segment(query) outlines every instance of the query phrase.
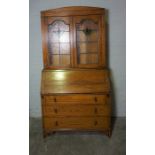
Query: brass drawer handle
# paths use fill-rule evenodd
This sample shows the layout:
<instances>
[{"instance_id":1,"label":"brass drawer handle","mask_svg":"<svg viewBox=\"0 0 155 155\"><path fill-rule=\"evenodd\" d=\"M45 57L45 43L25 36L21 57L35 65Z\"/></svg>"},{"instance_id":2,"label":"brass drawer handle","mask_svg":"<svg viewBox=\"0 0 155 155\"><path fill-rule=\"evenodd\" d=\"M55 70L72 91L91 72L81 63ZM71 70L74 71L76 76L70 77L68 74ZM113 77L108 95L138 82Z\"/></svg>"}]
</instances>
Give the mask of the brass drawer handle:
<instances>
[{"instance_id":1,"label":"brass drawer handle","mask_svg":"<svg viewBox=\"0 0 155 155\"><path fill-rule=\"evenodd\" d=\"M55 121L55 126L58 126L58 121Z\"/></svg>"},{"instance_id":2,"label":"brass drawer handle","mask_svg":"<svg viewBox=\"0 0 155 155\"><path fill-rule=\"evenodd\" d=\"M54 98L54 102L56 102L57 101L55 96Z\"/></svg>"},{"instance_id":3,"label":"brass drawer handle","mask_svg":"<svg viewBox=\"0 0 155 155\"><path fill-rule=\"evenodd\" d=\"M58 110L56 109L53 110L55 111L53 112L58 113Z\"/></svg>"},{"instance_id":4,"label":"brass drawer handle","mask_svg":"<svg viewBox=\"0 0 155 155\"><path fill-rule=\"evenodd\" d=\"M107 94L108 99L110 96L110 94Z\"/></svg>"},{"instance_id":5,"label":"brass drawer handle","mask_svg":"<svg viewBox=\"0 0 155 155\"><path fill-rule=\"evenodd\" d=\"M96 126L98 123L95 119L94 125Z\"/></svg>"},{"instance_id":6,"label":"brass drawer handle","mask_svg":"<svg viewBox=\"0 0 155 155\"><path fill-rule=\"evenodd\" d=\"M97 97L94 98L95 102L97 102Z\"/></svg>"},{"instance_id":7,"label":"brass drawer handle","mask_svg":"<svg viewBox=\"0 0 155 155\"><path fill-rule=\"evenodd\" d=\"M95 115L96 114L98 113L98 109L96 107L94 110Z\"/></svg>"}]
</instances>

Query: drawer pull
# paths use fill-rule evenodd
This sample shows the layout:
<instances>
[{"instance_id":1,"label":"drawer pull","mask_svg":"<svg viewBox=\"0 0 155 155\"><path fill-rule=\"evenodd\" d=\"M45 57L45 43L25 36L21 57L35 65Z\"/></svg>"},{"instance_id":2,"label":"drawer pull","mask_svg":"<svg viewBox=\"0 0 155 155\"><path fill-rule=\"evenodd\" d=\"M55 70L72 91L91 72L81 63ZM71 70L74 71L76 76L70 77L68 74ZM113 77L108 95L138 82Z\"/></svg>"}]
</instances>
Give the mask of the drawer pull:
<instances>
[{"instance_id":1,"label":"drawer pull","mask_svg":"<svg viewBox=\"0 0 155 155\"><path fill-rule=\"evenodd\" d=\"M96 126L98 123L95 119L94 125Z\"/></svg>"},{"instance_id":2,"label":"drawer pull","mask_svg":"<svg viewBox=\"0 0 155 155\"><path fill-rule=\"evenodd\" d=\"M55 126L58 126L58 121L56 121L55 124Z\"/></svg>"},{"instance_id":3,"label":"drawer pull","mask_svg":"<svg viewBox=\"0 0 155 155\"><path fill-rule=\"evenodd\" d=\"M56 109L53 110L55 111L53 112L58 113L58 110Z\"/></svg>"},{"instance_id":4,"label":"drawer pull","mask_svg":"<svg viewBox=\"0 0 155 155\"><path fill-rule=\"evenodd\" d=\"M108 99L110 96L108 93L107 95Z\"/></svg>"},{"instance_id":5,"label":"drawer pull","mask_svg":"<svg viewBox=\"0 0 155 155\"><path fill-rule=\"evenodd\" d=\"M98 113L98 109L96 107L94 110L95 115L96 114Z\"/></svg>"},{"instance_id":6,"label":"drawer pull","mask_svg":"<svg viewBox=\"0 0 155 155\"><path fill-rule=\"evenodd\" d=\"M55 103L57 101L55 97L54 100Z\"/></svg>"},{"instance_id":7,"label":"drawer pull","mask_svg":"<svg viewBox=\"0 0 155 155\"><path fill-rule=\"evenodd\" d=\"M97 102L97 97L94 98L95 102Z\"/></svg>"}]
</instances>

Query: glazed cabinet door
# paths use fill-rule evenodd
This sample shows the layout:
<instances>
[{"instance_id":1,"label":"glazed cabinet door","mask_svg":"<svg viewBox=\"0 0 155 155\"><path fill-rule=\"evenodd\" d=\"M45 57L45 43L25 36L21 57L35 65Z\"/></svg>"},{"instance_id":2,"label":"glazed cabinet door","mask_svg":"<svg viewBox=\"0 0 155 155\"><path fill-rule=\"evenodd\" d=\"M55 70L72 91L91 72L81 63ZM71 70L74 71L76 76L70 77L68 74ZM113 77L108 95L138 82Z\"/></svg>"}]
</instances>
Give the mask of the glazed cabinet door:
<instances>
[{"instance_id":1,"label":"glazed cabinet door","mask_svg":"<svg viewBox=\"0 0 155 155\"><path fill-rule=\"evenodd\" d=\"M42 29L43 45L44 68L68 68L72 67L72 48L71 23L71 18L69 17L47 17L42 19Z\"/></svg>"},{"instance_id":2,"label":"glazed cabinet door","mask_svg":"<svg viewBox=\"0 0 155 155\"><path fill-rule=\"evenodd\" d=\"M81 68L97 68L104 67L105 63L104 57L103 55L105 51L104 51L103 47L104 42L103 41L104 37L103 32L104 26L103 22L102 17L101 15L90 15L86 16L76 16L73 18L74 32L74 39L75 53L75 66Z\"/></svg>"}]
</instances>

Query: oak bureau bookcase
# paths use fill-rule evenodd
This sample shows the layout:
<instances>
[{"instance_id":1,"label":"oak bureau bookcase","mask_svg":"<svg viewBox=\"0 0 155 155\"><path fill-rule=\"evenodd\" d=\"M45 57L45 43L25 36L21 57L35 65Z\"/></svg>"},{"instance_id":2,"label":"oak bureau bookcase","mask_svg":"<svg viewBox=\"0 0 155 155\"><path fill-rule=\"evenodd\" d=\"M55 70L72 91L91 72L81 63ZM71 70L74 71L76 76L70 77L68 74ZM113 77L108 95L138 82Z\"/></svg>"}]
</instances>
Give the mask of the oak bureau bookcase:
<instances>
[{"instance_id":1,"label":"oak bureau bookcase","mask_svg":"<svg viewBox=\"0 0 155 155\"><path fill-rule=\"evenodd\" d=\"M77 7L67 7L49 10L41 12L42 45L43 51L43 59L44 67L42 71L41 88L42 114L43 130L44 136L45 136L56 131L71 131L75 130L80 131L99 131L104 133L109 136L111 135L111 90L109 72L106 60L107 59L105 46L106 42L105 33L105 9L103 8L75 6Z\"/></svg>"}]
</instances>

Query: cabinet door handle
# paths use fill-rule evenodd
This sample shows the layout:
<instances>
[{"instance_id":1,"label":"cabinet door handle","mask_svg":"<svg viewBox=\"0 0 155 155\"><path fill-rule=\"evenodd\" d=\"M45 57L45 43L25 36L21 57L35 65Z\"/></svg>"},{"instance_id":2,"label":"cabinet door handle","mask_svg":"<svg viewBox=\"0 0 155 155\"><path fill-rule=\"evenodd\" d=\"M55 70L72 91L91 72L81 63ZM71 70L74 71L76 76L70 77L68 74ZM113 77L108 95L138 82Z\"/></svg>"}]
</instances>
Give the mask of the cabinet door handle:
<instances>
[{"instance_id":1,"label":"cabinet door handle","mask_svg":"<svg viewBox=\"0 0 155 155\"><path fill-rule=\"evenodd\" d=\"M96 126L98 123L95 119L94 125Z\"/></svg>"},{"instance_id":2,"label":"cabinet door handle","mask_svg":"<svg viewBox=\"0 0 155 155\"><path fill-rule=\"evenodd\" d=\"M110 96L110 94L107 94L108 99Z\"/></svg>"},{"instance_id":3,"label":"cabinet door handle","mask_svg":"<svg viewBox=\"0 0 155 155\"><path fill-rule=\"evenodd\" d=\"M94 98L95 102L97 102L97 97Z\"/></svg>"},{"instance_id":4,"label":"cabinet door handle","mask_svg":"<svg viewBox=\"0 0 155 155\"><path fill-rule=\"evenodd\" d=\"M94 110L95 115L96 114L98 113L98 109L96 107Z\"/></svg>"},{"instance_id":5,"label":"cabinet door handle","mask_svg":"<svg viewBox=\"0 0 155 155\"><path fill-rule=\"evenodd\" d=\"M57 101L55 97L54 100L55 103Z\"/></svg>"},{"instance_id":6,"label":"cabinet door handle","mask_svg":"<svg viewBox=\"0 0 155 155\"><path fill-rule=\"evenodd\" d=\"M55 121L55 126L58 126L58 121Z\"/></svg>"},{"instance_id":7,"label":"cabinet door handle","mask_svg":"<svg viewBox=\"0 0 155 155\"><path fill-rule=\"evenodd\" d=\"M54 109L54 112L57 113L59 111L56 109Z\"/></svg>"}]
</instances>

